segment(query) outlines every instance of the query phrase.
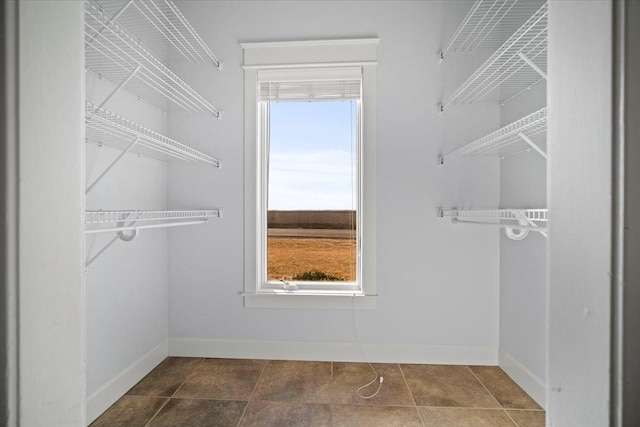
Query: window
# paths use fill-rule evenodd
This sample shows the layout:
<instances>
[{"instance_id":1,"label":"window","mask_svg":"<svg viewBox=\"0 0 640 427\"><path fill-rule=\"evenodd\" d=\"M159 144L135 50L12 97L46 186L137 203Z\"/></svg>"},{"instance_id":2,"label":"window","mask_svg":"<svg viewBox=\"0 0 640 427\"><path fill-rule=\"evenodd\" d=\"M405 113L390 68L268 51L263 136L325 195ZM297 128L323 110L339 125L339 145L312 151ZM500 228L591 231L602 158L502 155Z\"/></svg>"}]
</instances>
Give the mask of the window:
<instances>
[{"instance_id":1,"label":"window","mask_svg":"<svg viewBox=\"0 0 640 427\"><path fill-rule=\"evenodd\" d=\"M245 306L269 307L372 308L375 301L375 59L378 39L319 42L296 42L243 44L245 61ZM344 62L351 55L355 61Z\"/></svg>"}]
</instances>

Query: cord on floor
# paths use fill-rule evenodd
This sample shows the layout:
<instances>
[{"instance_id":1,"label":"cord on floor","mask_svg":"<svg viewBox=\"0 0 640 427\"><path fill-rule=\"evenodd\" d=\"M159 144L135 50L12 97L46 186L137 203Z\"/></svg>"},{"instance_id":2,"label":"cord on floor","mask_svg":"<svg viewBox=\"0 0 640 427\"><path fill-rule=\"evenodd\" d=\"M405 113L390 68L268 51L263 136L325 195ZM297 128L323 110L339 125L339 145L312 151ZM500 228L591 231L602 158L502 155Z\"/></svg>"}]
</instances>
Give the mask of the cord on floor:
<instances>
[{"instance_id":1,"label":"cord on floor","mask_svg":"<svg viewBox=\"0 0 640 427\"><path fill-rule=\"evenodd\" d=\"M374 397L378 394L381 389L383 381L383 377L378 375L377 371L375 369L371 363L368 363L375 375L374 379L368 383L356 389L356 393L360 398L365 399L370 399ZM365 396L360 393L362 389L363 389L371 385L377 381L379 382L378 387L376 391L372 394L367 396Z\"/></svg>"}]
</instances>

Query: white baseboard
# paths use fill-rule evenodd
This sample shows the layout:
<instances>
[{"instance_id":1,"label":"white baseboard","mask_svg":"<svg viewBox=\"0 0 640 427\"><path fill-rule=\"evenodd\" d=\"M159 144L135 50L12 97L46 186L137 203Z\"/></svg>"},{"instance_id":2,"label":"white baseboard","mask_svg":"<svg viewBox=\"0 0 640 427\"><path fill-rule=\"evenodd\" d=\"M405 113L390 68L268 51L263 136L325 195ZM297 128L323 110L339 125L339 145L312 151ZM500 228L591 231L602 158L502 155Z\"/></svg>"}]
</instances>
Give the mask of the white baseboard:
<instances>
[{"instance_id":1,"label":"white baseboard","mask_svg":"<svg viewBox=\"0 0 640 427\"><path fill-rule=\"evenodd\" d=\"M370 344L340 343L295 342L242 340L222 340L183 338L169 338L169 355L187 357L232 358L283 360L301 360L392 363L483 365L498 365L498 346L444 346L389 344Z\"/></svg>"},{"instance_id":2,"label":"white baseboard","mask_svg":"<svg viewBox=\"0 0 640 427\"><path fill-rule=\"evenodd\" d=\"M87 399L87 419L89 425L92 422L121 397L131 388L168 356L168 339L164 341L139 359L132 365L102 387Z\"/></svg>"},{"instance_id":3,"label":"white baseboard","mask_svg":"<svg viewBox=\"0 0 640 427\"><path fill-rule=\"evenodd\" d=\"M544 409L546 406L546 387L544 382L507 352L501 348L499 351L498 365L527 393Z\"/></svg>"}]
</instances>

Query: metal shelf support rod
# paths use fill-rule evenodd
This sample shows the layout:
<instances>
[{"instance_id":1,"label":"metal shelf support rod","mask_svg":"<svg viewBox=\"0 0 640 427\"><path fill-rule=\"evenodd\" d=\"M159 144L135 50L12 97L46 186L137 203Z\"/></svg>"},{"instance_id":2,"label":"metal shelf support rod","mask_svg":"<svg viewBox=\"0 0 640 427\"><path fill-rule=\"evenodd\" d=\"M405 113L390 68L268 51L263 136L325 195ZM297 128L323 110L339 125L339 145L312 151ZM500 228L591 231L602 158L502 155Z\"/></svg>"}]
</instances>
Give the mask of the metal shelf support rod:
<instances>
[{"instance_id":1,"label":"metal shelf support rod","mask_svg":"<svg viewBox=\"0 0 640 427\"><path fill-rule=\"evenodd\" d=\"M85 268L86 270L89 266L91 264L103 253L116 241L120 239L118 235L117 235L111 239L106 245L91 258L85 263Z\"/></svg>"},{"instance_id":2,"label":"metal shelf support rod","mask_svg":"<svg viewBox=\"0 0 640 427\"><path fill-rule=\"evenodd\" d=\"M105 245L92 257L85 263L85 271L87 270L90 264L91 264L103 253L117 240L122 240L122 237L120 233L118 233ZM130 222L129 226L131 226L135 225L136 221L131 221L133 222ZM128 212L125 216L129 216Z\"/></svg>"},{"instance_id":3,"label":"metal shelf support rod","mask_svg":"<svg viewBox=\"0 0 640 427\"><path fill-rule=\"evenodd\" d=\"M85 234L94 234L110 232L135 231L142 229L165 228L183 226L190 225L194 225L207 223L210 221L207 219L201 219L203 220L191 221L175 222L171 223L155 224L136 226L115 227L111 228L97 229L89 230L85 230Z\"/></svg>"},{"instance_id":4,"label":"metal shelf support rod","mask_svg":"<svg viewBox=\"0 0 640 427\"><path fill-rule=\"evenodd\" d=\"M126 154L141 140L139 136L134 139L134 140L125 150L121 152L118 156L93 182L93 183L88 186L85 192L86 196L102 178L120 161L122 157Z\"/></svg>"},{"instance_id":5,"label":"metal shelf support rod","mask_svg":"<svg viewBox=\"0 0 640 427\"><path fill-rule=\"evenodd\" d=\"M130 74L127 78L118 85L105 99L102 103L98 105L98 108L103 108L106 103L118 92L137 74L141 67L139 64Z\"/></svg>"},{"instance_id":6,"label":"metal shelf support rod","mask_svg":"<svg viewBox=\"0 0 640 427\"><path fill-rule=\"evenodd\" d=\"M518 134L520 137L522 139L532 148L536 151L546 160L547 160L547 154L535 143L523 133L519 132Z\"/></svg>"},{"instance_id":7,"label":"metal shelf support rod","mask_svg":"<svg viewBox=\"0 0 640 427\"><path fill-rule=\"evenodd\" d=\"M524 54L520 51L518 54L520 58L524 61L533 69L539 74L546 80L547 80L547 74L539 67Z\"/></svg>"}]
</instances>

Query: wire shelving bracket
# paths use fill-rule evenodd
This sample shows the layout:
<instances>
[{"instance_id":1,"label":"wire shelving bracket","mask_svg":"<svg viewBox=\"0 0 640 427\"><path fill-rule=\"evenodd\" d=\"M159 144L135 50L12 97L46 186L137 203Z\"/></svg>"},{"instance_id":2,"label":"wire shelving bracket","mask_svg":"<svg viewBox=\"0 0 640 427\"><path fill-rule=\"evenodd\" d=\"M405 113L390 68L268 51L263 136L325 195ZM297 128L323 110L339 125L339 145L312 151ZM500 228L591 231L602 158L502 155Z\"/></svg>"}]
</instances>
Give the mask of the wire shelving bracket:
<instances>
[{"instance_id":1,"label":"wire shelving bracket","mask_svg":"<svg viewBox=\"0 0 640 427\"><path fill-rule=\"evenodd\" d=\"M442 50L438 54L440 61L444 60L448 56L454 54L469 53L479 49L495 49L508 38L542 5L543 1L535 0L520 1L516 0L477 0L473 5L453 35Z\"/></svg>"},{"instance_id":2,"label":"wire shelving bracket","mask_svg":"<svg viewBox=\"0 0 640 427\"><path fill-rule=\"evenodd\" d=\"M222 111L215 107L171 71L135 37L131 34L92 0L85 0L85 68L99 77L112 82L115 86L122 87L122 82L126 81L125 87L129 92L158 106L164 105L165 100L169 100L184 110L192 112L209 112L220 119Z\"/></svg>"},{"instance_id":3,"label":"wire shelving bracket","mask_svg":"<svg viewBox=\"0 0 640 427\"><path fill-rule=\"evenodd\" d=\"M505 229L505 233L511 240L522 240L531 231L538 232L547 237L547 227L540 224L548 222L548 209L447 209L437 208L436 215L442 218L447 217L451 218L452 223L460 223L476 225L491 226Z\"/></svg>"},{"instance_id":4,"label":"wire shelving bracket","mask_svg":"<svg viewBox=\"0 0 640 427\"><path fill-rule=\"evenodd\" d=\"M438 156L438 164L442 165L446 162L454 158L464 156L469 157L486 154L496 150L499 150L509 145L523 141L546 159L546 153L541 149L539 145L533 142L530 137L546 132L547 122L547 108L545 107L500 129L470 143L451 152Z\"/></svg>"},{"instance_id":5,"label":"wire shelving bracket","mask_svg":"<svg viewBox=\"0 0 640 427\"><path fill-rule=\"evenodd\" d=\"M547 36L547 24L548 6L545 2L502 46L451 95L442 102L441 111L453 104L471 104L490 97L495 97L502 105L546 78Z\"/></svg>"},{"instance_id":6,"label":"wire shelving bracket","mask_svg":"<svg viewBox=\"0 0 640 427\"><path fill-rule=\"evenodd\" d=\"M140 146L139 153L162 159L178 159L187 161L208 163L218 168L222 166L222 161L185 145L116 114L87 102L85 108L86 137L87 141L105 145L124 150L118 157L87 189L87 194L103 176L121 159L123 155L132 150L136 146Z\"/></svg>"},{"instance_id":7,"label":"wire shelving bracket","mask_svg":"<svg viewBox=\"0 0 640 427\"><path fill-rule=\"evenodd\" d=\"M174 60L185 60L191 63L210 63L221 71L224 63L218 59L185 17L171 0L100 0L96 1L104 11L125 28L136 28L136 33L152 51L167 59Z\"/></svg>"}]
</instances>

